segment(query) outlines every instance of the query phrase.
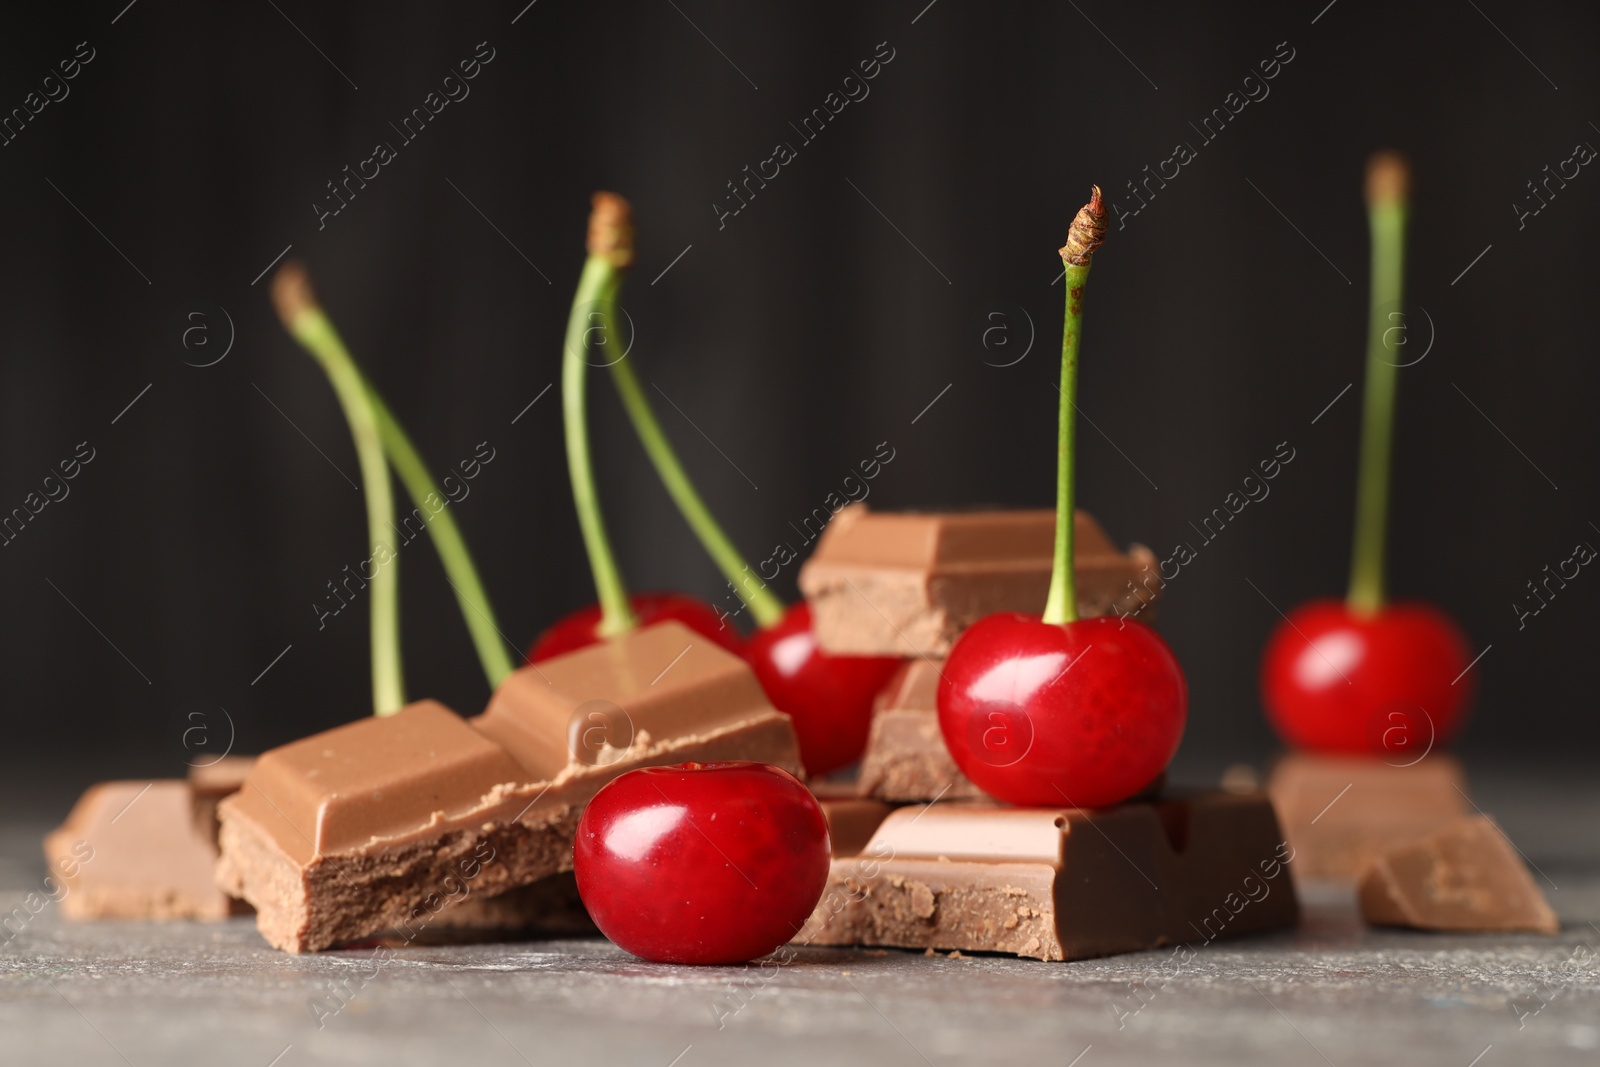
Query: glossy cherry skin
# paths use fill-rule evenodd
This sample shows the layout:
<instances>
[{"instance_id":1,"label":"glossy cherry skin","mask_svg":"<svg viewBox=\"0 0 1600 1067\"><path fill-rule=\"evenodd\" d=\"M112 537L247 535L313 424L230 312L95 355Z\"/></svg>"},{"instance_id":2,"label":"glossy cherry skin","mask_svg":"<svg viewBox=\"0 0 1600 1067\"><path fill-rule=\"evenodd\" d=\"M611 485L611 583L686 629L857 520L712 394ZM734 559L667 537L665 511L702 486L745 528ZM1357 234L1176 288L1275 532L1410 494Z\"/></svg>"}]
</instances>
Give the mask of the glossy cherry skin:
<instances>
[{"instance_id":1,"label":"glossy cherry skin","mask_svg":"<svg viewBox=\"0 0 1600 1067\"><path fill-rule=\"evenodd\" d=\"M1007 613L984 617L958 638L945 663L938 694L939 723L947 746L960 769L985 793L1017 805L1104 807L1140 794L1165 769L1179 746L1187 714L1187 685L1182 670L1164 640L1135 620L1108 616L1050 625L1036 616Z\"/></svg>"},{"instance_id":2,"label":"glossy cherry skin","mask_svg":"<svg viewBox=\"0 0 1600 1067\"><path fill-rule=\"evenodd\" d=\"M651 961L695 964L732 964L763 956L795 937L817 904L827 881L831 848L826 822L818 802L798 779L779 768L748 760L637 769L618 777L594 796L579 820L574 849L574 867L580 896L599 930L625 950Z\"/></svg>"},{"instance_id":3,"label":"glossy cherry skin","mask_svg":"<svg viewBox=\"0 0 1600 1067\"><path fill-rule=\"evenodd\" d=\"M1473 678L1463 676L1472 658L1466 636L1449 617L1426 603L1390 603L1370 617L1353 612L1343 600L1324 599L1295 608L1268 640L1261 668L1262 699L1274 728L1290 746L1318 752L1393 756L1422 755L1434 745L1448 741L1459 728L1473 691Z\"/></svg>"},{"instance_id":4,"label":"glossy cherry skin","mask_svg":"<svg viewBox=\"0 0 1600 1067\"><path fill-rule=\"evenodd\" d=\"M821 650L813 633L809 608L803 601L789 608L779 622L755 634L747 644L744 653L773 706L790 716L798 738L802 763L809 775L821 775L852 764L862 756L868 738L875 699L903 661L897 658L831 655Z\"/></svg>"},{"instance_id":5,"label":"glossy cherry skin","mask_svg":"<svg viewBox=\"0 0 1600 1067\"><path fill-rule=\"evenodd\" d=\"M629 600L641 627L664 621L676 621L736 654L743 653L743 641L739 633L705 602L685 594L656 592L632 595ZM568 614L541 633L529 651L527 661L535 663L598 643L602 640L597 631L602 614L598 604Z\"/></svg>"}]
</instances>

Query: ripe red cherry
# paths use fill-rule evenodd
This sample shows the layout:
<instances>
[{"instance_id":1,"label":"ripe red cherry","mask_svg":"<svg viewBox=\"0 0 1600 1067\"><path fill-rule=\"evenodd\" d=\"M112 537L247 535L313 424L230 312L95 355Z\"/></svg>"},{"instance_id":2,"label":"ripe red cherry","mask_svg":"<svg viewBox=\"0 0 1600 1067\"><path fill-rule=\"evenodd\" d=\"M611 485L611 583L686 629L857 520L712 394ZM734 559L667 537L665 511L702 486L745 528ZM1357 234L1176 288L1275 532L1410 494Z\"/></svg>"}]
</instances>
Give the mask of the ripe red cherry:
<instances>
[{"instance_id":1,"label":"ripe red cherry","mask_svg":"<svg viewBox=\"0 0 1600 1067\"><path fill-rule=\"evenodd\" d=\"M1328 599L1311 602L1294 609L1272 635L1265 650L1261 673L1262 697L1271 721L1284 740L1295 747L1330 753L1402 755L1424 753L1433 743L1447 741L1459 727L1473 690L1472 678L1462 677L1470 662L1470 648L1464 635L1449 617L1427 604L1389 603L1370 616L1352 612L1344 601Z\"/></svg>"},{"instance_id":2,"label":"ripe red cherry","mask_svg":"<svg viewBox=\"0 0 1600 1067\"><path fill-rule=\"evenodd\" d=\"M632 595L630 603L641 627L669 620L678 622L736 654L742 654L743 642L738 632L721 618L715 610L703 601L685 594L656 592ZM528 653L528 662L535 663L598 643L603 639L596 633L602 617L599 605L592 605L567 615L541 633Z\"/></svg>"},{"instance_id":3,"label":"ripe red cherry","mask_svg":"<svg viewBox=\"0 0 1600 1067\"><path fill-rule=\"evenodd\" d=\"M1163 640L1140 622L1109 616L1048 625L1037 616L1009 613L986 616L959 637L944 664L938 699L939 723L947 746L958 766L980 789L998 799L1018 805L1104 807L1140 794L1166 767L1178 748L1186 720L1187 686L1181 668Z\"/></svg>"},{"instance_id":4,"label":"ripe red cherry","mask_svg":"<svg viewBox=\"0 0 1600 1067\"><path fill-rule=\"evenodd\" d=\"M809 775L821 775L849 765L860 758L868 740L874 700L903 661L897 658L831 655L821 650L813 633L809 608L803 601L789 608L779 622L758 632L748 642L744 653L773 706L790 716L798 738L802 763Z\"/></svg>"},{"instance_id":5,"label":"ripe red cherry","mask_svg":"<svg viewBox=\"0 0 1600 1067\"><path fill-rule=\"evenodd\" d=\"M580 897L600 930L623 949L651 961L695 964L732 964L762 957L795 936L815 908L827 881L831 849L826 823L818 802L796 777L778 768L748 760L638 769L618 777L595 796L580 817L574 849L574 866Z\"/></svg>"}]
</instances>

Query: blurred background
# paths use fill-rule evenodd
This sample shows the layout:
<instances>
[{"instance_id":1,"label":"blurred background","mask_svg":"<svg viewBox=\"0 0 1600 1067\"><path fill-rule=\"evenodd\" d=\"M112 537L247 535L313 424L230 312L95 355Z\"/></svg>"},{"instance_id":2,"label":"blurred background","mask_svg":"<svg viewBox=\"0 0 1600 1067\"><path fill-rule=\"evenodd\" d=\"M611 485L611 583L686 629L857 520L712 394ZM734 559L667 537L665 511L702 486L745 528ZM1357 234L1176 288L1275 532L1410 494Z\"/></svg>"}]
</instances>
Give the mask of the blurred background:
<instances>
[{"instance_id":1,"label":"blurred background","mask_svg":"<svg viewBox=\"0 0 1600 1067\"><path fill-rule=\"evenodd\" d=\"M1374 149L1404 149L1416 168L1405 336L1390 551L1392 592L1439 603L1472 635L1480 700L1459 747L1484 762L1576 758L1594 750L1592 622L1600 581L1584 570L1535 614L1529 586L1600 535L1594 459L1593 235L1600 220L1595 50L1600 11L1582 4L1307 2L1214 4L732 3L717 1L318 6L294 0L228 5L111 0L11 14L0 48L0 188L6 197L0 321L0 514L15 514L0 552L0 656L7 783L50 781L67 798L96 777L178 774L204 743L251 753L369 712L366 602L320 618L330 582L367 557L358 467L332 389L277 324L265 293L273 264L302 258L347 340L440 475L487 446L493 453L453 508L484 573L506 637L523 648L557 616L594 600L565 476L556 381L563 322L581 261L589 193L609 187L633 199L641 252L622 300L634 327L630 356L699 485L753 563L800 539L794 528L886 441L894 458L869 485L880 508L1051 505L1062 292L1056 248L1095 181L1117 214L1088 295L1080 400L1080 500L1119 542L1196 551L1168 588L1160 625L1189 673L1193 709L1178 772L1197 779L1276 750L1255 690L1259 651L1283 609L1345 588L1368 293L1362 169ZM725 592L656 482L603 375L590 388L601 492L627 578L635 588ZM475 714L489 696L434 551L420 540L401 551L408 690ZM1282 447L1294 460L1209 543L1195 527ZM375 178L329 193L383 143L393 152ZM406 133L402 121L449 91L457 97ZM796 563L774 585L793 598Z\"/></svg>"}]
</instances>

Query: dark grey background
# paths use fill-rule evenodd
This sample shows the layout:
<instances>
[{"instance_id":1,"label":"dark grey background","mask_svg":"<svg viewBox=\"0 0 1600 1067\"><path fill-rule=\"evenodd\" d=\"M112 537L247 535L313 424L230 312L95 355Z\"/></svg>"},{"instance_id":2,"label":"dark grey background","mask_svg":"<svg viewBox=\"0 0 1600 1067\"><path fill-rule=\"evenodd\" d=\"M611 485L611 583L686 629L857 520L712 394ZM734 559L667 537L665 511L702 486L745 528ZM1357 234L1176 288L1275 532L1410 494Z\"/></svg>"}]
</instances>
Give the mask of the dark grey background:
<instances>
[{"instance_id":1,"label":"dark grey background","mask_svg":"<svg viewBox=\"0 0 1600 1067\"><path fill-rule=\"evenodd\" d=\"M1585 573L1519 632L1513 601L1582 539L1600 544L1593 458L1595 234L1600 179L1587 168L1521 230L1511 204L1581 141L1599 144L1593 6L1538 3L1051 4L658 2L326 7L290 0L217 6L112 0L9 21L0 49L0 110L17 106L84 39L97 56L0 156L5 228L0 257L0 512L16 506L85 439L97 457L0 555L0 663L8 767L59 767L62 779L182 771L189 711L224 708L250 752L369 710L365 604L317 626L312 601L364 548L357 465L331 389L277 325L257 276L287 244L313 269L327 307L437 469L489 442L497 453L457 509L509 638L524 646L547 622L592 598L564 476L556 391L511 422L553 380L592 189L616 188L636 203L641 257L623 300L637 327L636 368L683 410L658 402L667 427L739 545L758 560L883 440L897 451L870 496L881 507L1051 503L1061 291L1055 250L1092 180L1127 208L1125 183L1190 141L1199 156L1107 242L1090 285L1082 377L1080 430L1081 500L1117 538L1168 551L1283 440L1297 459L1171 586L1163 624L1193 686L1186 761L1262 755L1273 747L1254 690L1258 653L1281 608L1344 588L1360 384L1312 422L1362 369L1368 250L1360 178L1372 149L1404 148L1417 169L1408 293L1436 334L1428 358L1403 372L1391 554L1394 592L1439 603L1483 649L1480 703L1462 746L1509 756L1592 749L1592 614L1600 580ZM714 597L721 584L660 491L602 377L592 404L602 488L626 573L636 588L677 587ZM409 689L475 713L488 695L434 554L420 542L402 553ZM363 159L482 40L496 58L325 230L310 207L343 166ZM719 230L713 205L746 164L755 165L885 40L894 60L746 209ZM226 309L238 336L226 360L204 370L185 365L176 322L202 303ZM1211 144L1191 129L1283 43L1295 57ZM1007 314L1012 347L985 350L992 312Z\"/></svg>"}]
</instances>

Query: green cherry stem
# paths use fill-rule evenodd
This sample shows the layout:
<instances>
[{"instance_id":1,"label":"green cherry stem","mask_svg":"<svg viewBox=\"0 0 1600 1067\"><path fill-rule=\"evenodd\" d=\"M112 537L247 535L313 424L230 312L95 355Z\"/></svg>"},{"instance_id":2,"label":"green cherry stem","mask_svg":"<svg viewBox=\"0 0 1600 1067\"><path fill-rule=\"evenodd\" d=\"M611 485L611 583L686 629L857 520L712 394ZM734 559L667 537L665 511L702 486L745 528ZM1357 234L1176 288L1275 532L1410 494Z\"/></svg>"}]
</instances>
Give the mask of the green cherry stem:
<instances>
[{"instance_id":1,"label":"green cherry stem","mask_svg":"<svg viewBox=\"0 0 1600 1067\"><path fill-rule=\"evenodd\" d=\"M425 501L443 499L424 462L404 430L370 382L363 379L376 417L383 449L417 509L427 509L426 527L440 558L491 689L496 688L514 669L491 605L463 537L447 504L434 513Z\"/></svg>"},{"instance_id":2,"label":"green cherry stem","mask_svg":"<svg viewBox=\"0 0 1600 1067\"><path fill-rule=\"evenodd\" d=\"M1369 322L1362 431L1351 573L1347 604L1357 614L1372 615L1380 611L1385 599L1385 551L1398 365L1388 339L1394 329L1404 329L1401 305L1404 255L1404 234L1408 211L1409 166L1399 153L1385 152L1372 156L1367 169L1366 192L1372 248Z\"/></svg>"},{"instance_id":3,"label":"green cherry stem","mask_svg":"<svg viewBox=\"0 0 1600 1067\"><path fill-rule=\"evenodd\" d=\"M273 278L271 295L278 313L290 334L318 361L333 386L354 440L363 482L368 528L368 545L376 561L380 544L387 553L371 578L371 658L374 710L380 716L396 713L405 703L401 654L398 590L398 557L386 546L394 516L392 488L374 407L368 389L331 321L317 302L305 269L293 260L281 267Z\"/></svg>"},{"instance_id":4,"label":"green cherry stem","mask_svg":"<svg viewBox=\"0 0 1600 1067\"><path fill-rule=\"evenodd\" d=\"M598 634L610 638L634 629L637 623L608 538L594 480L587 428L586 394L587 374L586 354L591 333L598 333L601 345L612 340L617 295L622 273L632 262L631 235L625 235L627 208L621 198L607 193L596 193L588 232L588 251L568 319L562 361L563 413L566 453L574 502L602 613Z\"/></svg>"},{"instance_id":5,"label":"green cherry stem","mask_svg":"<svg viewBox=\"0 0 1600 1067\"><path fill-rule=\"evenodd\" d=\"M704 502L671 446L629 361L617 358L610 365L612 380L633 426L662 483L704 549L728 581L731 587L750 609L757 624L763 628L772 626L784 618L784 603L753 575L750 568ZM621 225L631 239L632 229L627 202L619 199L623 213Z\"/></svg>"},{"instance_id":6,"label":"green cherry stem","mask_svg":"<svg viewBox=\"0 0 1600 1067\"><path fill-rule=\"evenodd\" d=\"M1105 239L1106 224L1100 187L1092 186L1091 201L1076 214L1069 228L1067 242L1059 251L1064 265L1063 281L1066 295L1061 374L1058 435L1057 510L1054 562L1042 621L1059 625L1078 620L1074 559L1075 495L1074 444L1079 347L1082 325L1082 299L1094 255Z\"/></svg>"}]
</instances>

